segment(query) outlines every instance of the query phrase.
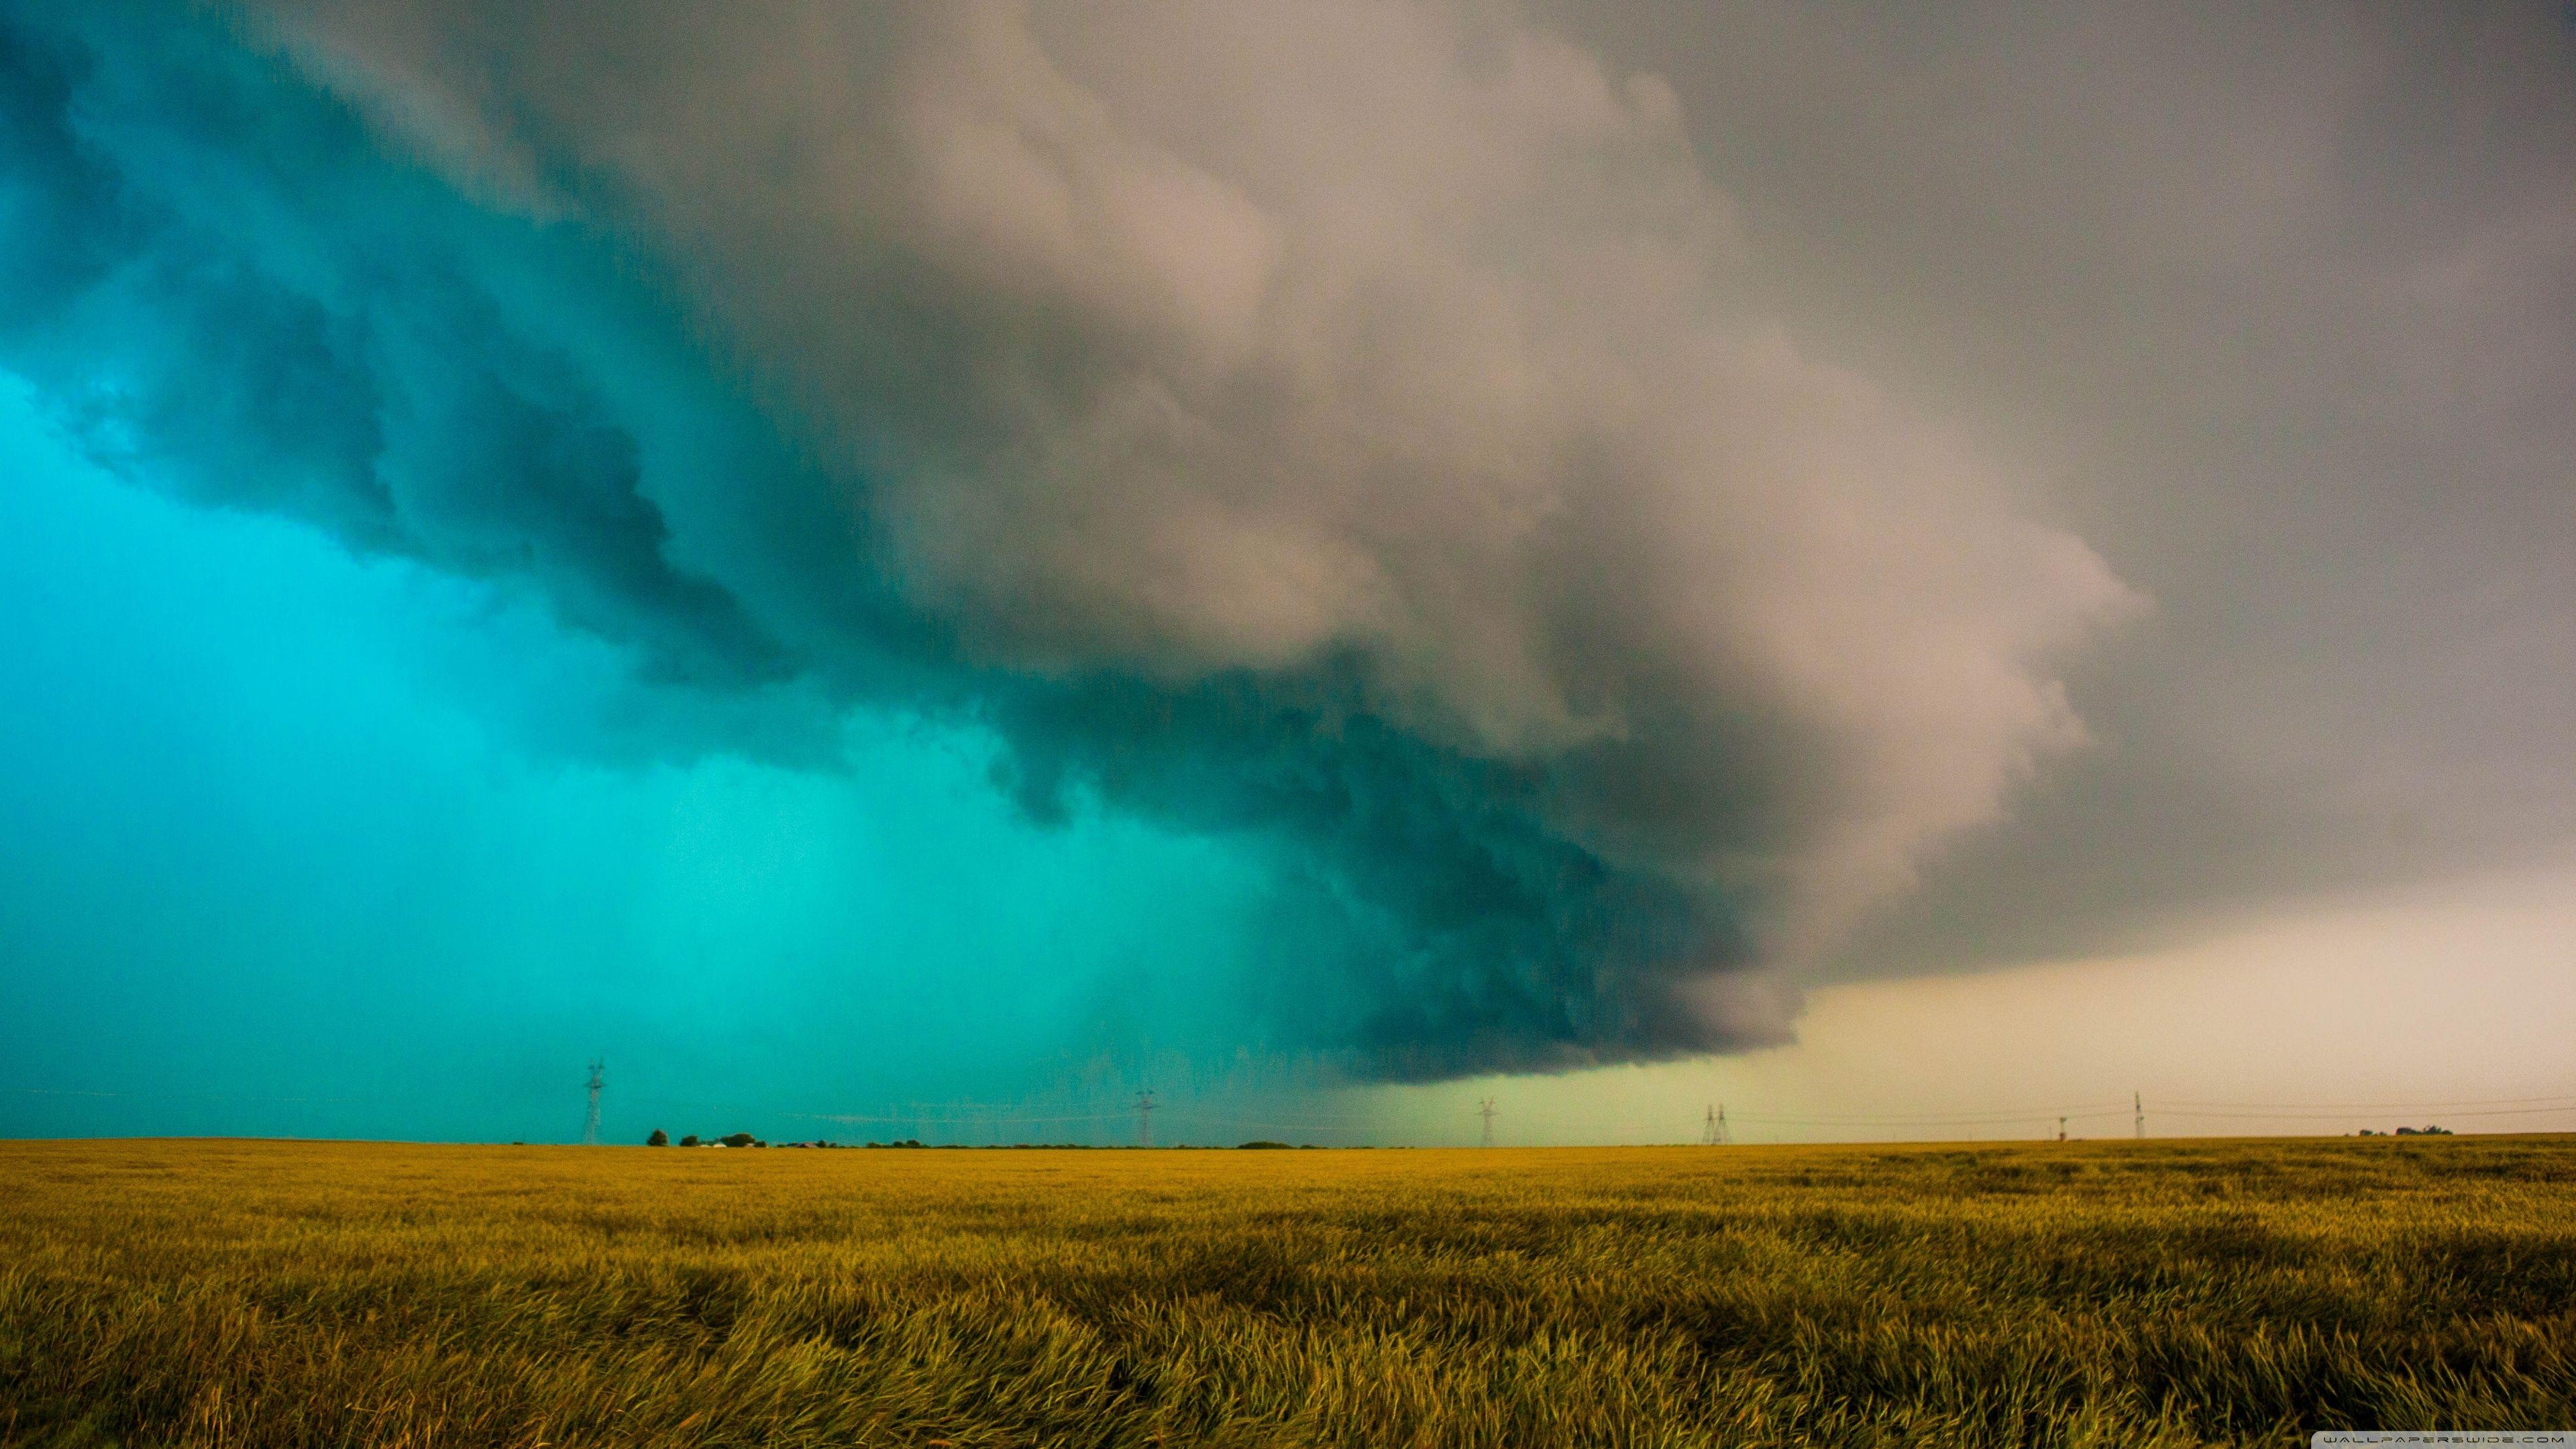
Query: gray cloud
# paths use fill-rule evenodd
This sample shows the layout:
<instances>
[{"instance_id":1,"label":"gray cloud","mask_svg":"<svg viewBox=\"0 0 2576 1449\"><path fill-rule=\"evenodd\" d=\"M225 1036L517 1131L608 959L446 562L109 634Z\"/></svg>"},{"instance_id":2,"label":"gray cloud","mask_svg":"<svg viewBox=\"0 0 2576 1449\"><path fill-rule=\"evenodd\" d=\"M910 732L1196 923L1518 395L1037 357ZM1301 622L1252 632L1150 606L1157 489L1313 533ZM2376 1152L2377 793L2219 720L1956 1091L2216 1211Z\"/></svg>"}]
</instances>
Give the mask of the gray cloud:
<instances>
[{"instance_id":1,"label":"gray cloud","mask_svg":"<svg viewBox=\"0 0 2576 1449\"><path fill-rule=\"evenodd\" d=\"M1803 344L1764 302L1737 204L1703 177L1673 91L1494 14L1359 5L852 12L826 7L565 10L387 3L280 9L252 34L337 99L298 98L310 129L286 141L241 122L250 95L293 82L262 61L105 37L17 55L59 81L19 128L53 268L86 269L83 308L155 330L141 342L73 316L15 326L13 365L46 379L107 455L124 450L202 498L301 514L361 545L523 585L697 689L819 679L840 701L981 720L1005 741L1008 784L1041 817L1082 795L1177 826L1268 840L1339 942L1278 1028L1404 1077L1669 1055L1776 1038L1794 996L1758 977L1819 962L1858 914L1904 891L1943 842L2001 819L2016 788L2084 739L2057 663L2140 601L2073 532L2031 521L1976 445ZM651 372L692 349L717 360L706 398L675 413ZM680 309L640 354L600 339L636 297ZM176 138L206 148L225 197L154 149ZM430 173L370 158L389 137ZM116 389L85 386L102 356L124 369ZM362 175L385 195L321 195Z\"/></svg>"},{"instance_id":2,"label":"gray cloud","mask_svg":"<svg viewBox=\"0 0 2576 1449\"><path fill-rule=\"evenodd\" d=\"M1922 969L2134 944L2303 895L2359 890L2403 876L2486 869L2563 847L2576 806L2576 478L2576 34L2565 7L2261 6L2186 18L2146 8L1995 5L1930 14L1848 7L1549 7L1553 19L1618 62L1656 65L1689 100L1685 124L1714 178L1738 200L1766 294L1827 355L1990 442L2043 513L2075 527L2157 603L2156 614L2068 677L2097 746L2069 759L2007 818L1965 835L1915 893L1841 948L1839 970Z\"/></svg>"}]
</instances>

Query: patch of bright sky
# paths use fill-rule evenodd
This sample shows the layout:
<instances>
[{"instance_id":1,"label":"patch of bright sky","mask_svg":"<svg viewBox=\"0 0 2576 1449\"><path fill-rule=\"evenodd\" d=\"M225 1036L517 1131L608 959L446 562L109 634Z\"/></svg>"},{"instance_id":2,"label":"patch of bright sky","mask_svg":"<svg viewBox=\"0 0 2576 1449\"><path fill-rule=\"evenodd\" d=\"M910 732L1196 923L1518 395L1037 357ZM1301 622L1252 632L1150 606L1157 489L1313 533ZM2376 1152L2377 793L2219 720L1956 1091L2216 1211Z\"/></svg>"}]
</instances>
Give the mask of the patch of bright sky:
<instances>
[{"instance_id":1,"label":"patch of bright sky","mask_svg":"<svg viewBox=\"0 0 2576 1449\"><path fill-rule=\"evenodd\" d=\"M1973 975L1845 984L1813 993L1795 1044L1733 1058L1603 1070L1551 1080L1489 1079L1379 1093L1390 1131L1426 1143L1474 1144L1478 1100L1496 1098L1498 1143L1698 1142L1708 1106L1724 1103L1737 1142L2053 1138L2064 1112L2070 1137L2131 1136L2133 1093L2144 1097L2149 1135L2337 1134L2432 1123L2463 1131L2576 1131L2576 864L2433 885L2240 923L2185 946L2116 958L2054 962Z\"/></svg>"}]
</instances>

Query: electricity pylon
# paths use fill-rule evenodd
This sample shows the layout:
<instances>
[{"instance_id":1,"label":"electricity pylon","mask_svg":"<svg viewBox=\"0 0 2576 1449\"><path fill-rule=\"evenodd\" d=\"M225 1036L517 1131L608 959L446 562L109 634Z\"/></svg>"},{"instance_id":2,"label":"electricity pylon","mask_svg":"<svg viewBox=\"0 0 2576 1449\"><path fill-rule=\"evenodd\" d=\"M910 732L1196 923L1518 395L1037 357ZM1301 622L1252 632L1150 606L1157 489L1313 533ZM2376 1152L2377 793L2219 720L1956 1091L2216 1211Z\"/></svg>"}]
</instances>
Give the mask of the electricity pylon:
<instances>
[{"instance_id":1,"label":"electricity pylon","mask_svg":"<svg viewBox=\"0 0 2576 1449\"><path fill-rule=\"evenodd\" d=\"M2141 1141L2144 1137L2144 1118L2142 1098L2142 1093L2133 1093L2133 1105L2135 1109L2135 1136Z\"/></svg>"},{"instance_id":2,"label":"electricity pylon","mask_svg":"<svg viewBox=\"0 0 2576 1449\"><path fill-rule=\"evenodd\" d=\"M1150 1114L1155 1106L1154 1094L1150 1091L1141 1091L1137 1094L1135 1104L1139 1121L1138 1146L1151 1147L1150 1124Z\"/></svg>"},{"instance_id":3,"label":"electricity pylon","mask_svg":"<svg viewBox=\"0 0 2576 1449\"><path fill-rule=\"evenodd\" d=\"M1712 1105L1708 1110L1704 1123L1703 1145L1725 1145L1731 1143L1731 1133L1722 1105Z\"/></svg>"},{"instance_id":4,"label":"electricity pylon","mask_svg":"<svg viewBox=\"0 0 2576 1449\"><path fill-rule=\"evenodd\" d=\"M603 1086L603 1062L595 1058L588 1066L587 1101L583 1132L583 1145L598 1146L601 1123L600 1097Z\"/></svg>"},{"instance_id":5,"label":"electricity pylon","mask_svg":"<svg viewBox=\"0 0 2576 1449\"><path fill-rule=\"evenodd\" d=\"M1493 1099L1488 1098L1480 1101L1477 1113L1483 1120L1481 1146L1489 1148L1494 1147L1493 1119L1497 1112Z\"/></svg>"}]
</instances>

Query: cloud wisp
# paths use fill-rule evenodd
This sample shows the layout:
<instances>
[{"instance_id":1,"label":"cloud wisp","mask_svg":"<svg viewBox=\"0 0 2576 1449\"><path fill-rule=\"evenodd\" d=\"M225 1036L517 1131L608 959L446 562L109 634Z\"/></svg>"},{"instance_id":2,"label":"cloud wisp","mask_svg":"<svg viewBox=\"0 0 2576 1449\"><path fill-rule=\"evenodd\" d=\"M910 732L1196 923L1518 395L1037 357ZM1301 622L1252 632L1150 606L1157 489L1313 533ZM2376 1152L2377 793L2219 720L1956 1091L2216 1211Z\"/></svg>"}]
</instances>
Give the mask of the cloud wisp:
<instances>
[{"instance_id":1,"label":"cloud wisp","mask_svg":"<svg viewBox=\"0 0 2576 1449\"><path fill-rule=\"evenodd\" d=\"M1269 1038L1394 1078L1581 1066L1777 1040L1793 1008L1774 971L1811 959L1960 831L1995 820L2038 764L2083 739L2054 670L2138 599L2082 541L2017 515L1972 450L1758 314L1729 201L1697 169L1673 92L1513 22L1435 7L627 7L604 13L384 0L159 26L29 6L0 35L1 363L31 379L93 456L192 499L296 515L360 548L531 591L677 688L904 711L992 730L1008 788L1039 818L1094 804L1268 851L1302 933L1259 986ZM819 748L790 728L751 728L691 745L782 754Z\"/></svg>"}]
</instances>

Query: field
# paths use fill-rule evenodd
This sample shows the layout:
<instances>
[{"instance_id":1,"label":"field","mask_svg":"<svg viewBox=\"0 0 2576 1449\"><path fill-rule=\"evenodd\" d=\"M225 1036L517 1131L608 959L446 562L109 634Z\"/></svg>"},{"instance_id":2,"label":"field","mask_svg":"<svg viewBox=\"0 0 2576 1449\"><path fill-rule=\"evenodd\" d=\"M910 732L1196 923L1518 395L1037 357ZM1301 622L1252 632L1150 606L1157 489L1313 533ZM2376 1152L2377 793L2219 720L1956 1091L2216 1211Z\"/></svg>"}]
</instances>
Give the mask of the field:
<instances>
[{"instance_id":1,"label":"field","mask_svg":"<svg viewBox=\"0 0 2576 1449\"><path fill-rule=\"evenodd\" d=\"M2315 1427L2576 1427L2576 1139L2528 1137L2263 1143L1492 1151L714 1151L203 1142L0 1143L0 1442L31 1445L1829 1445L2291 1445Z\"/></svg>"}]
</instances>

